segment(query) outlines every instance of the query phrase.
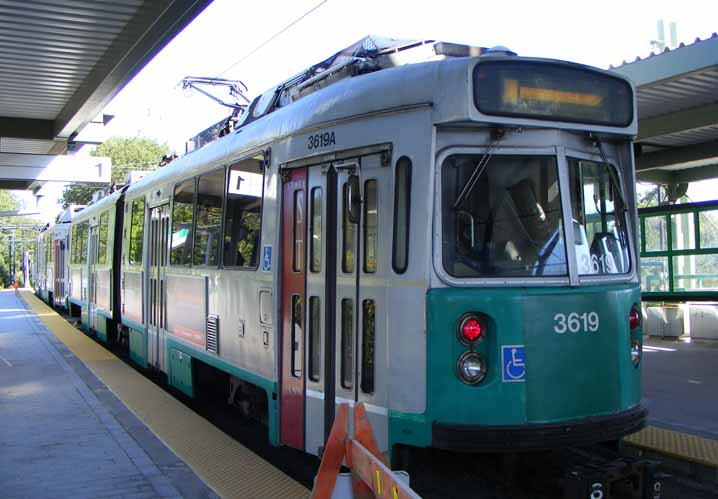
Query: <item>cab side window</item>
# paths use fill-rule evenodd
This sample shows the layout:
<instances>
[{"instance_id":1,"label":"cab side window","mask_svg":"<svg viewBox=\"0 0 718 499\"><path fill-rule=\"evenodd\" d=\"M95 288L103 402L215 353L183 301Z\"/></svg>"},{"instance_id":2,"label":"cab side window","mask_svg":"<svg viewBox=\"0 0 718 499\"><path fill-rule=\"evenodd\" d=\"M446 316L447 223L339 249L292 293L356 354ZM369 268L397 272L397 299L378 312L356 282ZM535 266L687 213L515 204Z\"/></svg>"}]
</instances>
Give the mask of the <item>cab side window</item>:
<instances>
[{"instance_id":1,"label":"cab side window","mask_svg":"<svg viewBox=\"0 0 718 499\"><path fill-rule=\"evenodd\" d=\"M226 201L226 208L224 224L223 257L224 267L249 268L253 269L257 267L259 251L261 229L264 176L262 160L251 158L239 162L231 166L227 176Z\"/></svg>"}]
</instances>

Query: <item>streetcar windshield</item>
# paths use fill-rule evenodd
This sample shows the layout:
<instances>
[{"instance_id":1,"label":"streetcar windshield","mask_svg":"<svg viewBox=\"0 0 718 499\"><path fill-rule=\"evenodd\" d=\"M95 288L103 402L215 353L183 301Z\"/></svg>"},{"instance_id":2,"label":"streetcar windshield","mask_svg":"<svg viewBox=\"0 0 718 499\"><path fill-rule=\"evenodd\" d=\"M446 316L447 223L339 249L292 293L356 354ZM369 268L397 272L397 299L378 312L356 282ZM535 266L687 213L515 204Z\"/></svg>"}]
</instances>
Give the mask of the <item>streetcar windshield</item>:
<instances>
[{"instance_id":1,"label":"streetcar windshield","mask_svg":"<svg viewBox=\"0 0 718 499\"><path fill-rule=\"evenodd\" d=\"M478 154L458 154L448 157L442 166L443 259L444 267L451 276L464 278L502 277L564 276L568 273L565 243L563 233L557 163L554 156L494 156L477 171L482 156ZM479 174L475 184L457 206L456 200L474 173Z\"/></svg>"},{"instance_id":2,"label":"streetcar windshield","mask_svg":"<svg viewBox=\"0 0 718 499\"><path fill-rule=\"evenodd\" d=\"M616 173L612 166L597 162L568 158L571 192L572 215L574 219L574 236L579 275L599 275L628 273L630 266L627 231L625 219L625 209Z\"/></svg>"}]
</instances>

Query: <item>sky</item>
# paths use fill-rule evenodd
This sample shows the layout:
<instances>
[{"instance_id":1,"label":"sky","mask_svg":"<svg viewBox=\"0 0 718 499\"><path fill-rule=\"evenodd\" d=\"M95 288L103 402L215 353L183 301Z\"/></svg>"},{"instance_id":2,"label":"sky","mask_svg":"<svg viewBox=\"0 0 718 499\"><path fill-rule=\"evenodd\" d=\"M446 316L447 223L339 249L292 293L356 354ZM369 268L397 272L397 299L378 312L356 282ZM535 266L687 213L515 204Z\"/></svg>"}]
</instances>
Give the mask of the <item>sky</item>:
<instances>
[{"instance_id":1,"label":"sky","mask_svg":"<svg viewBox=\"0 0 718 499\"><path fill-rule=\"evenodd\" d=\"M448 0L430 2L419 0L284 0L245 1L235 0L215 0L129 83L107 108L105 113L116 114L107 131L109 135L149 136L166 143L178 153L183 153L185 140L228 115L228 110L196 92L183 91L177 84L186 75L239 79L247 85L250 98L369 34L398 38L431 39L489 47L503 44L520 55L563 59L605 68L648 55L651 50L650 40L657 38L657 19L676 22L679 42L692 43L696 37L705 38L718 29L718 1L626 1L604 0L599 2L518 0L499 2ZM253 50L315 7L312 12L258 50Z\"/></svg>"},{"instance_id":2,"label":"sky","mask_svg":"<svg viewBox=\"0 0 718 499\"><path fill-rule=\"evenodd\" d=\"M179 82L187 75L239 79L247 85L249 99L370 34L398 38L439 40L487 47L504 45L520 55L562 59L605 68L650 54L652 40L657 38L657 20L677 22L678 41L690 44L698 37L704 39L718 29L718 1L604 0L599 2L518 0L499 2L448 0L430 2L422 0L266 0L259 2L244 0L215 0L195 20L178 35L113 99L104 112L116 116L105 129L107 136L146 136L168 144L177 154L184 154L186 140L230 114L228 109L195 92L182 90ZM48 219L58 210L54 203L63 191L61 186L48 186L42 205L43 216Z\"/></svg>"}]
</instances>

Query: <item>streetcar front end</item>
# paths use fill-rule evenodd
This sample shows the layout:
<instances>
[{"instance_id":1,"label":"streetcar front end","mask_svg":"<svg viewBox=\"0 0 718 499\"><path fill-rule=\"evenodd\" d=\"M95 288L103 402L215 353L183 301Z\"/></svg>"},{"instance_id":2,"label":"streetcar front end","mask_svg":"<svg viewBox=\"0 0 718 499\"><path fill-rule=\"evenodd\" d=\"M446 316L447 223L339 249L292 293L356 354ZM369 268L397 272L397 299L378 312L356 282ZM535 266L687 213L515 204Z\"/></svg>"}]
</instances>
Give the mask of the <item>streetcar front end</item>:
<instances>
[{"instance_id":1,"label":"streetcar front end","mask_svg":"<svg viewBox=\"0 0 718 499\"><path fill-rule=\"evenodd\" d=\"M457 450L502 451L549 449L616 440L643 427L647 411L640 405L642 336L636 238L635 179L631 143L636 131L634 89L626 79L598 70L574 64L504 57L486 57L470 68L472 124L437 126L434 175L433 266L432 283L426 295L427 380L426 409L423 419L396 417L392 434L402 443Z\"/></svg>"}]
</instances>

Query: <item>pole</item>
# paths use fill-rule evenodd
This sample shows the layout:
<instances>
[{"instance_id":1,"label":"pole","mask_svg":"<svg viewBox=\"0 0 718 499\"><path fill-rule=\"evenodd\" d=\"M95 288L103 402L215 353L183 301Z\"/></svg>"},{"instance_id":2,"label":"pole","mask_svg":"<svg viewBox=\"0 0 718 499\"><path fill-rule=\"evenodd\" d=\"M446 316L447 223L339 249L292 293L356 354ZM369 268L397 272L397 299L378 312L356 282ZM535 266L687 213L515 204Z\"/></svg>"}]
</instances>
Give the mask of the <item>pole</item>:
<instances>
[{"instance_id":1,"label":"pole","mask_svg":"<svg viewBox=\"0 0 718 499\"><path fill-rule=\"evenodd\" d=\"M23 250L22 256L23 260L22 267L23 265L23 284L24 288L29 288L29 253L27 250Z\"/></svg>"},{"instance_id":2,"label":"pole","mask_svg":"<svg viewBox=\"0 0 718 499\"><path fill-rule=\"evenodd\" d=\"M15 233L14 229L10 231L9 252L9 268L10 272L11 282L14 283L15 279L15 254L14 249Z\"/></svg>"}]
</instances>

